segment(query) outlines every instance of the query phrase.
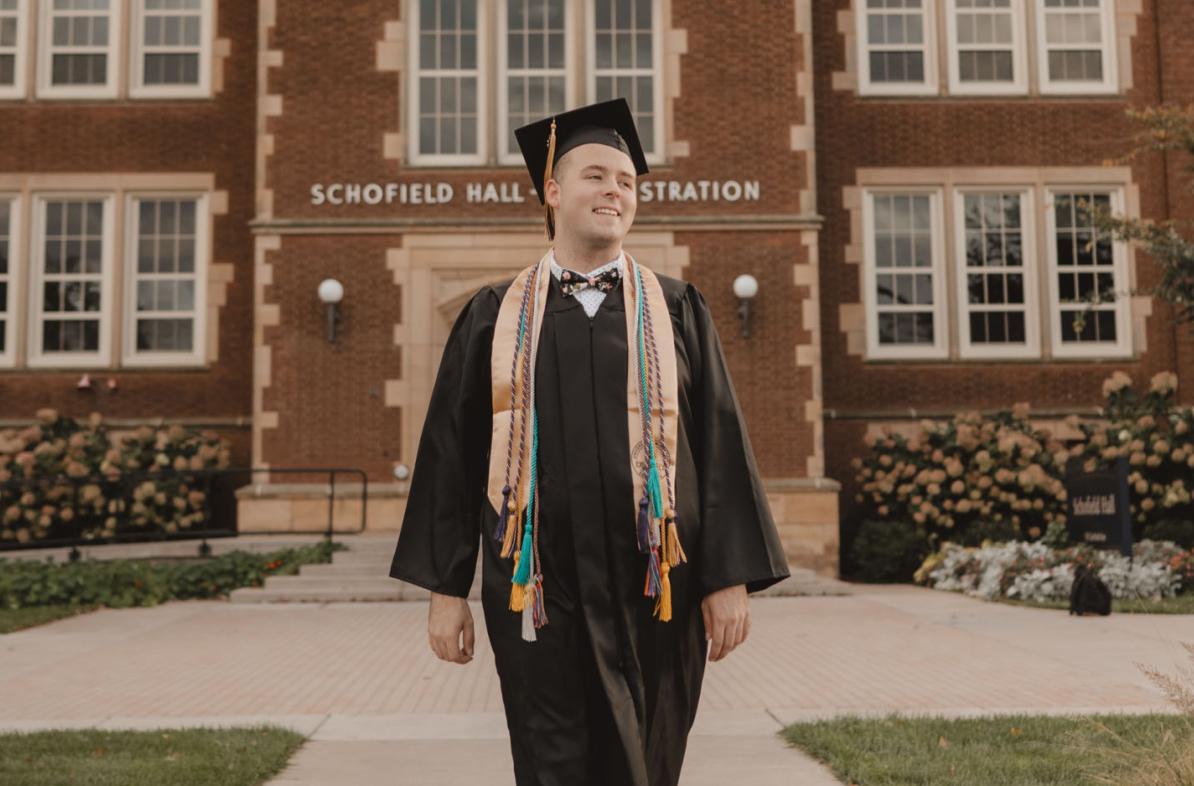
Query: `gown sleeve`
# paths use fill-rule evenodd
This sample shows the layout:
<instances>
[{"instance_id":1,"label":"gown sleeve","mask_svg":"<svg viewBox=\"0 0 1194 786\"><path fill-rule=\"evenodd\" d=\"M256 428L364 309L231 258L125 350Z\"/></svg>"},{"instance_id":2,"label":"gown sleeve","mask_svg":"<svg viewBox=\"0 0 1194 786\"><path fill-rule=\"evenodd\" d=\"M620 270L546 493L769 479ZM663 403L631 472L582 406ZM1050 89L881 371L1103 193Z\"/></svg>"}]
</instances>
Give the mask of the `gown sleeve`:
<instances>
[{"instance_id":1,"label":"gown sleeve","mask_svg":"<svg viewBox=\"0 0 1194 786\"><path fill-rule=\"evenodd\" d=\"M440 594L467 597L474 579L486 490L491 427L490 355L499 300L493 289L487 286L478 291L459 313L445 345L418 446L404 516L389 575Z\"/></svg>"},{"instance_id":2,"label":"gown sleeve","mask_svg":"<svg viewBox=\"0 0 1194 786\"><path fill-rule=\"evenodd\" d=\"M732 384L717 331L705 299L696 287L689 284L684 294L682 309L684 339L692 370L692 422L695 433L692 437L699 489L701 523L698 550L700 559L699 578L703 594L743 583L749 593L764 589L791 575L760 479L743 416Z\"/></svg>"}]
</instances>

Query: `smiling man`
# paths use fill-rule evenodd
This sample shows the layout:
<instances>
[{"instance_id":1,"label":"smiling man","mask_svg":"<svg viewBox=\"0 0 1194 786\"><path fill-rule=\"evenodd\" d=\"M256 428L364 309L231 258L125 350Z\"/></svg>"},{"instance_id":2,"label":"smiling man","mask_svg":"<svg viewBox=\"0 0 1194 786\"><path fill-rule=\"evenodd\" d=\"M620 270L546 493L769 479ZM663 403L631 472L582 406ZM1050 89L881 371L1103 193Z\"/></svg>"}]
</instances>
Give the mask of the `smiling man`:
<instances>
[{"instance_id":1,"label":"smiling man","mask_svg":"<svg viewBox=\"0 0 1194 786\"><path fill-rule=\"evenodd\" d=\"M748 595L789 575L712 318L702 294L692 284L651 271L622 248L636 214L637 177L648 171L628 104L617 99L565 112L515 130L546 215L549 251L510 281L480 288L457 317L445 348L416 457L407 508L389 575L430 589L429 643L438 658L464 664L474 658L475 632L467 599L482 542L482 606L500 680L518 786L676 786L699 698L706 660L719 661L747 639L750 628Z\"/></svg>"}]
</instances>

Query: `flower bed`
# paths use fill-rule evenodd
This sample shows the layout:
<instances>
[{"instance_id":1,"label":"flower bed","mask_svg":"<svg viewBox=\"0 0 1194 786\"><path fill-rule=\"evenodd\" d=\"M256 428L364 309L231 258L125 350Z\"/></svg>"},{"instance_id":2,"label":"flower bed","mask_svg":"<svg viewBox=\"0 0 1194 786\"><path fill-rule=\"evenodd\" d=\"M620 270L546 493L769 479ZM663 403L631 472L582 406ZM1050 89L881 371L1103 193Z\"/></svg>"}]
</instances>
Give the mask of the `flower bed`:
<instances>
[{"instance_id":1,"label":"flower bed","mask_svg":"<svg viewBox=\"0 0 1194 786\"><path fill-rule=\"evenodd\" d=\"M1002 543L987 543L980 547L968 547L947 543L936 553L927 558L915 575L915 581L935 589L960 592L990 600L1004 598L1041 602L1068 600L1077 563L1088 565L1107 584L1113 598L1118 600L1170 598L1194 590L1194 553L1171 543L1145 540L1135 545L1132 560L1118 553L1099 551L1083 546L1057 548L1042 542L1013 541Z\"/></svg>"}]
</instances>

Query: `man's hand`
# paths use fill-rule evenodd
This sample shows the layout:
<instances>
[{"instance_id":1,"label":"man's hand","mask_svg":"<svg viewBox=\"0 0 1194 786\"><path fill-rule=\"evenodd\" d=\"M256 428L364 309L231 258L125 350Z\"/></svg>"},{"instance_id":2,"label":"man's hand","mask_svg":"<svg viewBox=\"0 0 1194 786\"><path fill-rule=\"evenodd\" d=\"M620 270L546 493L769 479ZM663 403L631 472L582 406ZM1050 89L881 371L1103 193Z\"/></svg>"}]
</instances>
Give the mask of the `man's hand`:
<instances>
[{"instance_id":1,"label":"man's hand","mask_svg":"<svg viewBox=\"0 0 1194 786\"><path fill-rule=\"evenodd\" d=\"M741 584L721 589L711 593L702 600L701 607L707 637L712 643L708 654L710 661L717 661L723 658L746 639L750 629L749 603L745 585Z\"/></svg>"},{"instance_id":2,"label":"man's hand","mask_svg":"<svg viewBox=\"0 0 1194 786\"><path fill-rule=\"evenodd\" d=\"M428 625L429 641L431 648L440 659L465 665L473 659L474 649L474 626L467 600L463 598L431 592L431 596Z\"/></svg>"}]
</instances>

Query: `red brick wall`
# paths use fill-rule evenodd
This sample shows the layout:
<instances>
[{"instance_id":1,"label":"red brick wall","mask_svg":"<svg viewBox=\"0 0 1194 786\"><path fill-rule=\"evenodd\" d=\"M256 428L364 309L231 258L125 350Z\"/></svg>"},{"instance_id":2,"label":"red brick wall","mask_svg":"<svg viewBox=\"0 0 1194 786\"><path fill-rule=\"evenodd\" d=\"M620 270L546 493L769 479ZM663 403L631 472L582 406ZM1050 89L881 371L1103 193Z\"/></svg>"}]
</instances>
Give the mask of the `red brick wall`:
<instances>
[{"instance_id":1,"label":"red brick wall","mask_svg":"<svg viewBox=\"0 0 1194 786\"><path fill-rule=\"evenodd\" d=\"M281 4L270 47L283 51L283 67L270 70L269 92L282 96L283 113L267 122L276 147L267 164L267 185L274 190L274 215L279 222L325 219L448 218L466 223L496 218L538 220L541 214L523 167L411 167L383 156L383 134L404 131L399 89L408 75L376 71L376 43L384 37L384 22L398 20L399 4L384 0L357 0L332 6L318 0L294 0ZM263 431L264 460L274 464L337 463L365 466L377 480L388 480L398 444L398 409L384 407L384 380L398 377L398 350L391 345L397 290L385 265L384 248L402 245L398 234L371 237L325 234L302 237L284 234L282 251L271 253L274 283L265 288L265 302L279 304L281 324L265 332L272 349L272 381L263 398L265 411L279 411L279 428ZM807 187L805 157L790 150L790 126L803 122L804 106L795 93L799 52L792 0L751 3L750 14L728 14L717 4L673 0L672 27L686 30L688 53L681 57L681 95L674 101L676 139L689 142L690 155L654 169L645 179L758 179L762 188L760 202L639 203L638 228L652 217L708 215L752 216L799 213L799 191ZM691 263L684 274L705 291L717 321L764 476L803 476L812 449L812 427L804 420L804 403L812 394L811 371L796 366L796 345L811 340L802 326L801 303L809 293L793 284L793 266L808 261L798 231L737 231L730 224L720 231L677 231L676 244L688 247ZM452 206L310 205L312 182L447 182L456 187ZM343 338L352 355L328 352L315 287L327 275L344 281L353 313L344 315L359 333ZM741 338L730 282L743 271L757 276L761 287L749 340ZM464 201L465 182L520 182L529 201L522 204L469 204ZM380 398L367 395L370 386L383 388Z\"/></svg>"},{"instance_id":2,"label":"red brick wall","mask_svg":"<svg viewBox=\"0 0 1194 786\"><path fill-rule=\"evenodd\" d=\"M253 254L248 224L254 213L254 170L257 18L256 3L226 0L219 5L217 37L231 39L231 55L224 63L224 89L211 99L187 101L42 101L34 98L0 105L4 142L0 147L0 173L44 172L99 173L126 172L215 172L215 189L228 191L228 214L214 217L213 261L234 264L234 279L227 289L227 302L220 312L219 360L203 370L101 369L88 372L101 383L111 376L118 380L119 391L108 391L102 383L83 393L74 387L83 371L0 370L0 418L32 418L37 407L50 406L80 417L94 410L112 417L247 417L251 414ZM248 438L243 427L226 432L233 445L235 463L249 463Z\"/></svg>"}]
</instances>

